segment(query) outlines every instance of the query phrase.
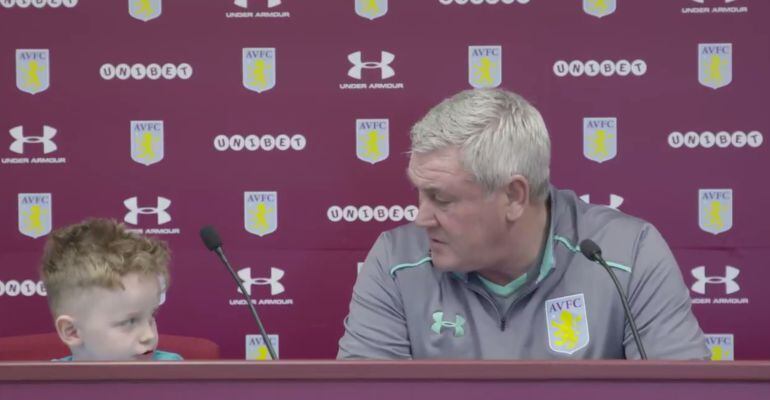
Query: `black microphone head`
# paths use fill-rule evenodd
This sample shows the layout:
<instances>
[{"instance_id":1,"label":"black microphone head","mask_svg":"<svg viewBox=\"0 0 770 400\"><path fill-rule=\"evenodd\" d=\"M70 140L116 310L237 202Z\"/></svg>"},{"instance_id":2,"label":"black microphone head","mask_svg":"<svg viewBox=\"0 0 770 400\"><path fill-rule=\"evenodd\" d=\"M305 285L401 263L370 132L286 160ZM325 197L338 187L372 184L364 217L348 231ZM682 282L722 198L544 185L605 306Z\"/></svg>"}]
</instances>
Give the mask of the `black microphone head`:
<instances>
[{"instance_id":1,"label":"black microphone head","mask_svg":"<svg viewBox=\"0 0 770 400\"><path fill-rule=\"evenodd\" d=\"M213 251L218 248L222 246L222 242L220 237L216 231L212 226L204 226L200 231L200 236L206 247L211 251Z\"/></svg>"},{"instance_id":2,"label":"black microphone head","mask_svg":"<svg viewBox=\"0 0 770 400\"><path fill-rule=\"evenodd\" d=\"M590 260L596 262L601 256L601 249L596 243L589 239L586 239L580 242L580 250L583 255Z\"/></svg>"}]
</instances>

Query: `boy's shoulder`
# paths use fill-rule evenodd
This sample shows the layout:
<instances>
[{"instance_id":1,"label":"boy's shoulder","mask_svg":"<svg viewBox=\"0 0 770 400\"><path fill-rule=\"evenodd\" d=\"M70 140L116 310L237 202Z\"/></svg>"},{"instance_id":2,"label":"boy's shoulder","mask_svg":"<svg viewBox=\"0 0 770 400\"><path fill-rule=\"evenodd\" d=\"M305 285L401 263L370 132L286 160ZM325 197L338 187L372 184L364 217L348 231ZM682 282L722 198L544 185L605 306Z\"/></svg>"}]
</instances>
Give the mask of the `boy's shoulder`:
<instances>
[{"instance_id":1,"label":"boy's shoulder","mask_svg":"<svg viewBox=\"0 0 770 400\"><path fill-rule=\"evenodd\" d=\"M159 350L155 350L152 360L159 361L181 361L184 359L178 354ZM50 361L59 362L68 362L73 361L72 355L57 359L53 359Z\"/></svg>"},{"instance_id":2,"label":"boy's shoulder","mask_svg":"<svg viewBox=\"0 0 770 400\"><path fill-rule=\"evenodd\" d=\"M158 350L156 350L153 355L153 360L164 361L182 361L183 359L179 354Z\"/></svg>"}]
</instances>

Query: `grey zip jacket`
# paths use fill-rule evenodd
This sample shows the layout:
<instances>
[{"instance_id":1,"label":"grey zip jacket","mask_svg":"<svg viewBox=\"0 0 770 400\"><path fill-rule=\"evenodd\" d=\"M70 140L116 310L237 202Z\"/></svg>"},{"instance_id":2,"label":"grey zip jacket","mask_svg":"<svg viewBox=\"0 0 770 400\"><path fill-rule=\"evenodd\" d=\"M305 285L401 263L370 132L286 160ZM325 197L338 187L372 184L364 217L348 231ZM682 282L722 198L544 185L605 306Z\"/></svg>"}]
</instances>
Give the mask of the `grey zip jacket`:
<instances>
[{"instance_id":1,"label":"grey zip jacket","mask_svg":"<svg viewBox=\"0 0 770 400\"><path fill-rule=\"evenodd\" d=\"M507 309L502 309L494 294L506 287L491 285L474 273L440 272L432 266L427 232L411 223L381 234L368 255L355 284L343 336L339 342L338 359L601 359L639 359L640 355L625 317L620 298L607 272L599 265L586 259L579 251L579 241L590 238L598 244L625 291L648 357L652 359L708 359L710 354L702 331L691 310L691 300L678 265L662 236L651 224L608 207L586 204L572 192L551 187L550 195L549 232L541 263L514 282L515 291L497 295L507 299Z\"/></svg>"}]
</instances>

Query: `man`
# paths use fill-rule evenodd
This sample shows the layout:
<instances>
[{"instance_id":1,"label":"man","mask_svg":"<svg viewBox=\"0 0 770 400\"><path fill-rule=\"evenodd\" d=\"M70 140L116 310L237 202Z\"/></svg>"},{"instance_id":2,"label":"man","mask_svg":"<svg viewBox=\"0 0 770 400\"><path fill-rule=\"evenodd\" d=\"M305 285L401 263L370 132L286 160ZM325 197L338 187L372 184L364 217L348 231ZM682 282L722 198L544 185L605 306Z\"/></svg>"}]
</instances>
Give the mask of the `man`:
<instances>
[{"instance_id":1,"label":"man","mask_svg":"<svg viewBox=\"0 0 770 400\"><path fill-rule=\"evenodd\" d=\"M549 184L550 140L540 113L520 96L500 89L463 91L434 107L411 131L412 148L407 175L419 192L419 212L416 222L382 233L370 252L356 282L338 353L340 359L468 358L473 359L631 359L641 358L623 311L621 300L606 270L582 256L578 244L589 237L598 244L627 294L648 357L662 359L707 359L709 354L701 328L691 311L690 298L675 259L658 231L651 224L607 207L589 205L579 200L573 192L558 190Z\"/></svg>"}]
</instances>

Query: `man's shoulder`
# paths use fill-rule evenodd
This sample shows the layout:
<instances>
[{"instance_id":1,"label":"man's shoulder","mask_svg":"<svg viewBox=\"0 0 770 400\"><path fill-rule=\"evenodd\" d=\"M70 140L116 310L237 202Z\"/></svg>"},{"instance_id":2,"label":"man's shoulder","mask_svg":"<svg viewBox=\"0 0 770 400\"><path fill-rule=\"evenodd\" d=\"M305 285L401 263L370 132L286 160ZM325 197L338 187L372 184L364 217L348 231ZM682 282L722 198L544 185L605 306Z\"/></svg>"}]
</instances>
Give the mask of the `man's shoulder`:
<instances>
[{"instance_id":1,"label":"man's shoulder","mask_svg":"<svg viewBox=\"0 0 770 400\"><path fill-rule=\"evenodd\" d=\"M557 218L572 220L572 225L580 239L589 238L597 233L631 235L639 235L641 231L653 225L641 218L627 214L620 208L622 200L612 200L606 205L588 203L576 195L573 191L556 189L553 193L555 194L558 202Z\"/></svg>"},{"instance_id":2,"label":"man's shoulder","mask_svg":"<svg viewBox=\"0 0 770 400\"><path fill-rule=\"evenodd\" d=\"M634 261L641 242L652 238L663 240L659 232L651 223L641 218L627 214L619 208L618 201L610 205L590 204L584 201L573 192L568 190L555 190L559 205L558 218L565 219L561 224L571 226L570 232L566 232L574 241L577 246L581 240L590 239L599 245L607 261L614 260L619 265L631 268Z\"/></svg>"},{"instance_id":3,"label":"man's shoulder","mask_svg":"<svg viewBox=\"0 0 770 400\"><path fill-rule=\"evenodd\" d=\"M428 237L425 229L419 227L412 223L407 223L383 232L380 236L385 238L394 245L404 247L409 244L414 245L406 247L414 247L424 251L428 249Z\"/></svg>"},{"instance_id":4,"label":"man's shoulder","mask_svg":"<svg viewBox=\"0 0 770 400\"><path fill-rule=\"evenodd\" d=\"M414 223L409 223L384 232L380 236L377 241L373 250L380 263L383 272L394 277L398 273L402 271L409 270L419 267L429 265L430 260L429 253L429 239L424 229L417 227Z\"/></svg>"}]
</instances>

